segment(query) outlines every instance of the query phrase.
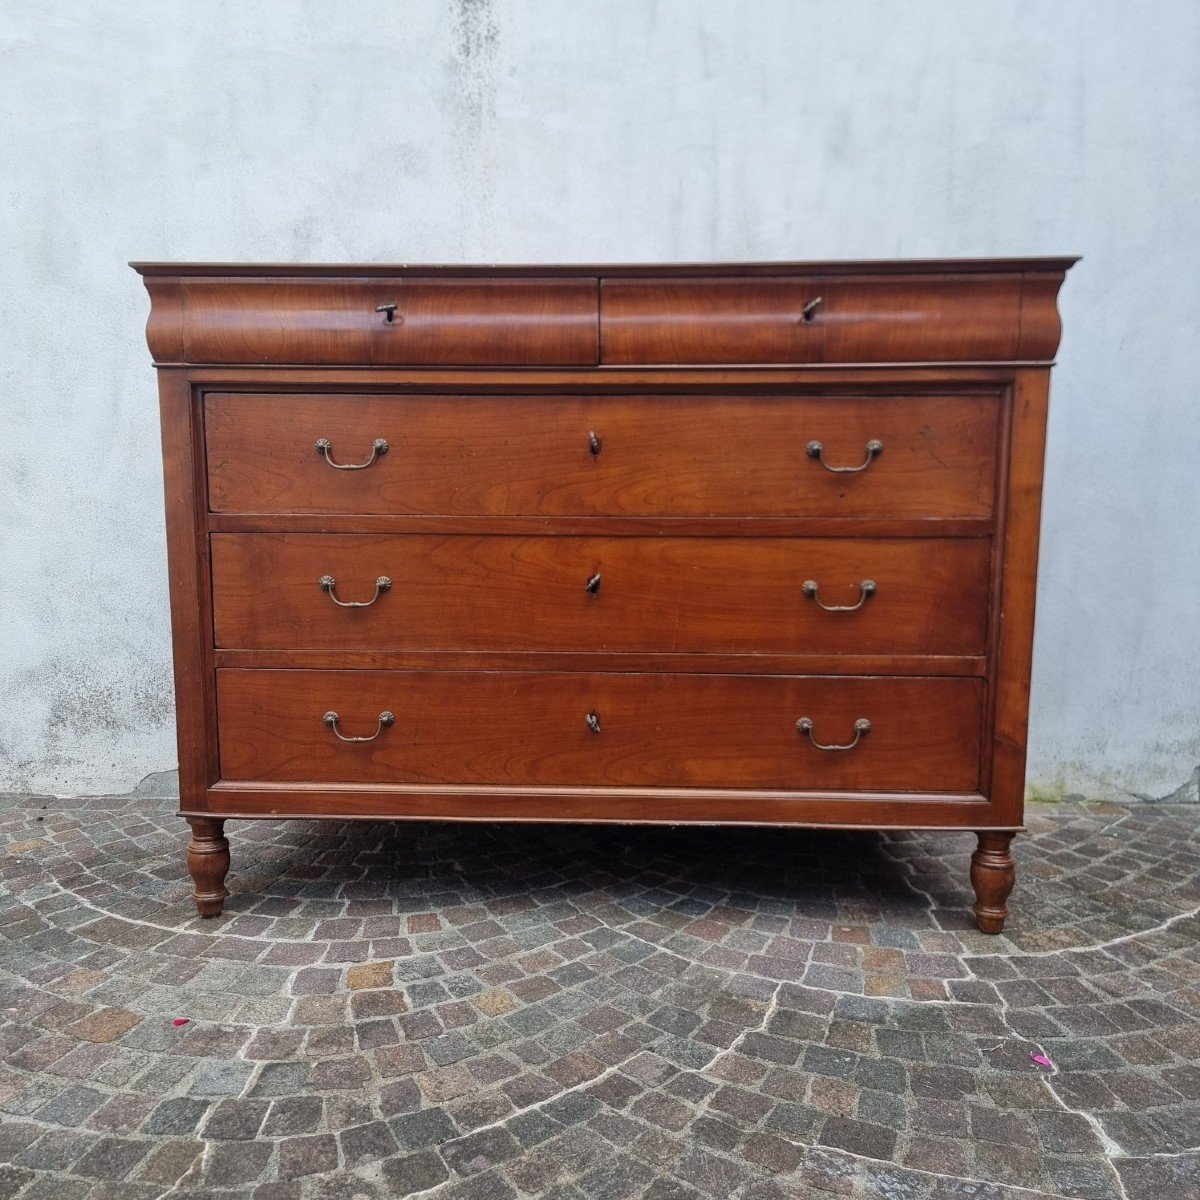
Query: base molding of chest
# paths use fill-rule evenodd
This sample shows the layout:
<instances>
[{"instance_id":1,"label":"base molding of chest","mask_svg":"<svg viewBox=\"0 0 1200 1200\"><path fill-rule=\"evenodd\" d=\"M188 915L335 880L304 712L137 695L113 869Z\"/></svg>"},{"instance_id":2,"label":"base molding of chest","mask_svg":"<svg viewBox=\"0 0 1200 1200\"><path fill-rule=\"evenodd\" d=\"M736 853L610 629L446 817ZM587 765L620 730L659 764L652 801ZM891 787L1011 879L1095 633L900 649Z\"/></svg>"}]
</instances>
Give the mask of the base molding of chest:
<instances>
[{"instance_id":1,"label":"base molding of chest","mask_svg":"<svg viewBox=\"0 0 1200 1200\"><path fill-rule=\"evenodd\" d=\"M594 788L433 785L335 785L227 782L208 788L200 808L180 810L184 817L218 817L222 819L275 819L292 815L312 820L411 820L494 821L557 824L792 826L799 829L946 830L972 829L1017 832L1024 827L999 821L994 805L982 793L847 793L698 788Z\"/></svg>"}]
</instances>

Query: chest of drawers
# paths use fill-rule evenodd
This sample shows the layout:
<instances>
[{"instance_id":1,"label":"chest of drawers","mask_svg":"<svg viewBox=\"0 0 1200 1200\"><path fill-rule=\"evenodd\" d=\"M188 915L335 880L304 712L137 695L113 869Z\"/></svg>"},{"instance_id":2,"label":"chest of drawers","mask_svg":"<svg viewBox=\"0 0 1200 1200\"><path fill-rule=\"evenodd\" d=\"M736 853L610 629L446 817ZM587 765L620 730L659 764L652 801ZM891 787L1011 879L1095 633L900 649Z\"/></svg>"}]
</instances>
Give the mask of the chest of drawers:
<instances>
[{"instance_id":1,"label":"chest of drawers","mask_svg":"<svg viewBox=\"0 0 1200 1200\"><path fill-rule=\"evenodd\" d=\"M229 858L225 819L278 817L711 823L969 830L979 837L971 868L979 928L999 932L1015 873L1009 845L1022 823L1027 706L1049 366L1060 336L1055 296L1073 259L926 262L533 268L137 264L153 300L147 337L158 370L163 436L182 811L193 832L187 856L201 915L220 913Z\"/></svg>"}]
</instances>

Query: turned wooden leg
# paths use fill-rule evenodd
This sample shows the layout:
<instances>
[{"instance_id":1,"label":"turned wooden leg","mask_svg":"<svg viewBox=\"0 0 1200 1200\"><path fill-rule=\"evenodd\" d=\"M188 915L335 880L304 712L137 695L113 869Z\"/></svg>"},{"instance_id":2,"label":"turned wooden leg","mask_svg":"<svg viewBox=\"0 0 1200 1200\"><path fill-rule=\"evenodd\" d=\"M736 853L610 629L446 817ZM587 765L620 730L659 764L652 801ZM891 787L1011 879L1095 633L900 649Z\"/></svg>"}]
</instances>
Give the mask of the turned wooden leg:
<instances>
[{"instance_id":1,"label":"turned wooden leg","mask_svg":"<svg viewBox=\"0 0 1200 1200\"><path fill-rule=\"evenodd\" d=\"M227 892L224 882L230 863L229 843L223 835L224 820L198 817L187 817L192 833L187 854L188 869L195 886L193 897L200 917L214 917L220 915Z\"/></svg>"},{"instance_id":2,"label":"turned wooden leg","mask_svg":"<svg viewBox=\"0 0 1200 1200\"><path fill-rule=\"evenodd\" d=\"M970 876L976 899L974 910L978 928L984 933L999 934L1003 929L1008 912L1006 901L1015 883L1015 862L1009 850L1014 834L1010 832L978 832L978 846L972 856Z\"/></svg>"}]
</instances>

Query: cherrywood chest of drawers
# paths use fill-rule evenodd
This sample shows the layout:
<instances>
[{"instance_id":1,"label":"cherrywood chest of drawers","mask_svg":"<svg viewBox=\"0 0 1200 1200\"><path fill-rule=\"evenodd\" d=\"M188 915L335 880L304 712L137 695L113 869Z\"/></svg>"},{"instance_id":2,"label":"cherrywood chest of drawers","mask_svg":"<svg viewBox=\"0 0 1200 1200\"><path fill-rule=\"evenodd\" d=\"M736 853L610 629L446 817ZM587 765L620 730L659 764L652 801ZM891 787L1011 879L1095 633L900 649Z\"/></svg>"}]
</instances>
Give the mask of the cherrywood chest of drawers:
<instances>
[{"instance_id":1,"label":"cherrywood chest of drawers","mask_svg":"<svg viewBox=\"0 0 1200 1200\"><path fill-rule=\"evenodd\" d=\"M220 913L230 855L222 824L227 817L387 818L760 824L965 829L979 835L971 871L980 929L1000 931L1014 874L1009 842L1021 825L1042 463L1050 363L1060 338L1055 296L1073 259L545 268L137 264L153 300L147 335L160 380L179 741L181 812L193 828L188 860L201 914Z\"/></svg>"}]
</instances>

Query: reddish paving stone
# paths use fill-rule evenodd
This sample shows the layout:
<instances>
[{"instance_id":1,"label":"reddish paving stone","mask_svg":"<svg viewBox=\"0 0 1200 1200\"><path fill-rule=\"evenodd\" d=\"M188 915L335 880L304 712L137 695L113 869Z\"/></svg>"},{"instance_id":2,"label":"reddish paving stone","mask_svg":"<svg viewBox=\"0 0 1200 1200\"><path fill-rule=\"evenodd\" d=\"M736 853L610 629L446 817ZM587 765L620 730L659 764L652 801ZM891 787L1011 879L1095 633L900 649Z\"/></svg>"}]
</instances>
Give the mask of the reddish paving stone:
<instances>
[{"instance_id":1,"label":"reddish paving stone","mask_svg":"<svg viewBox=\"0 0 1200 1200\"><path fill-rule=\"evenodd\" d=\"M338 1149L336 1139L330 1135L313 1135L283 1139L279 1145L279 1167L281 1176L285 1179L334 1171L338 1166Z\"/></svg>"},{"instance_id":2,"label":"reddish paving stone","mask_svg":"<svg viewBox=\"0 0 1200 1200\"><path fill-rule=\"evenodd\" d=\"M176 1186L192 1169L198 1162L204 1150L204 1142L193 1139L179 1139L165 1142L154 1150L136 1173L135 1179L168 1187Z\"/></svg>"},{"instance_id":3,"label":"reddish paving stone","mask_svg":"<svg viewBox=\"0 0 1200 1200\"><path fill-rule=\"evenodd\" d=\"M124 1009L106 1008L91 1014L67 1026L65 1032L72 1036L94 1042L105 1043L116 1040L139 1023L143 1019L137 1014Z\"/></svg>"},{"instance_id":4,"label":"reddish paving stone","mask_svg":"<svg viewBox=\"0 0 1200 1200\"><path fill-rule=\"evenodd\" d=\"M385 988L392 986L392 973L394 964L390 961L383 961L349 968L347 972L347 985L352 989Z\"/></svg>"}]
</instances>

